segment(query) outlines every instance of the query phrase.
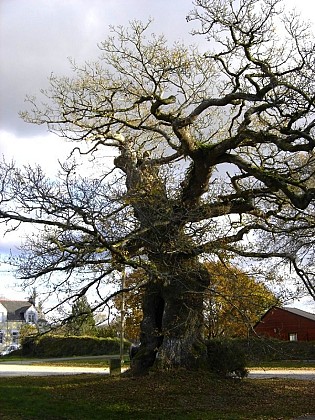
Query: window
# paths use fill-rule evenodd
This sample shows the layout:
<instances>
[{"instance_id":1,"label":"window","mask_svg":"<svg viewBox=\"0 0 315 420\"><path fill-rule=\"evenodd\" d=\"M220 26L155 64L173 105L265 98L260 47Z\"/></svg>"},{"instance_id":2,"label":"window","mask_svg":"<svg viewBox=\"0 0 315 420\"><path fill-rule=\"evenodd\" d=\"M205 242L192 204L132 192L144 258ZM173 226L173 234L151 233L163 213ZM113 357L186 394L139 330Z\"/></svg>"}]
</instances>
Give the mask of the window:
<instances>
[{"instance_id":1,"label":"window","mask_svg":"<svg viewBox=\"0 0 315 420\"><path fill-rule=\"evenodd\" d=\"M0 344L4 344L4 332L2 331L0 331Z\"/></svg>"},{"instance_id":2,"label":"window","mask_svg":"<svg viewBox=\"0 0 315 420\"><path fill-rule=\"evenodd\" d=\"M35 313L33 312L29 312L27 315L27 322L30 323L34 324L35 322Z\"/></svg>"},{"instance_id":3,"label":"window","mask_svg":"<svg viewBox=\"0 0 315 420\"><path fill-rule=\"evenodd\" d=\"M296 341L298 340L297 335L297 333L289 333L289 341Z\"/></svg>"},{"instance_id":4,"label":"window","mask_svg":"<svg viewBox=\"0 0 315 420\"><path fill-rule=\"evenodd\" d=\"M12 343L17 344L18 344L19 334L19 332L15 330L12 330L11 334L12 336Z\"/></svg>"}]
</instances>

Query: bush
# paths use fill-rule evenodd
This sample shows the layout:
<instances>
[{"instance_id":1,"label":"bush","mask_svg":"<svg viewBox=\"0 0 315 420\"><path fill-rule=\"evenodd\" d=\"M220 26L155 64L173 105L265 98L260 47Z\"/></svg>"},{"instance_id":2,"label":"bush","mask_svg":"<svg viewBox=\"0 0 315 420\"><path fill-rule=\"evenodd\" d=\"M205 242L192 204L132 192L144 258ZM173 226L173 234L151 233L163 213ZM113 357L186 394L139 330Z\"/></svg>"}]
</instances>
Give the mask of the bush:
<instances>
[{"instance_id":1,"label":"bush","mask_svg":"<svg viewBox=\"0 0 315 420\"><path fill-rule=\"evenodd\" d=\"M221 376L227 377L230 376L235 376L239 378L243 378L247 376L248 372L246 368L246 361L245 354L241 347L236 341L232 340L222 340L214 339L207 342L207 351L208 365L210 370Z\"/></svg>"},{"instance_id":2,"label":"bush","mask_svg":"<svg viewBox=\"0 0 315 420\"><path fill-rule=\"evenodd\" d=\"M84 356L112 354L118 354L120 350L120 338L102 338L70 336L71 337L45 335L37 338L30 338L24 341L22 351L24 356L39 357L61 357ZM128 348L129 343L125 343L125 348Z\"/></svg>"}]
</instances>

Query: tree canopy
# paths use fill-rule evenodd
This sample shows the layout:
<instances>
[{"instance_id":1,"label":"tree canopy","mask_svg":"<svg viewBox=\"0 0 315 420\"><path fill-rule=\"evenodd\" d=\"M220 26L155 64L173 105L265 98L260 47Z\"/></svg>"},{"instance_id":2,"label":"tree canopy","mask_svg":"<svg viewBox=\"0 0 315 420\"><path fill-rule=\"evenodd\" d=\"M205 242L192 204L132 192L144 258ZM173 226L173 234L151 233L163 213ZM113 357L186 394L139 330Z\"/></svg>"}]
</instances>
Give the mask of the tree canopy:
<instances>
[{"instance_id":1,"label":"tree canopy","mask_svg":"<svg viewBox=\"0 0 315 420\"><path fill-rule=\"evenodd\" d=\"M18 260L19 274L29 283L42 280L52 293L59 293L61 302L72 296L80 297L93 290L97 298L93 311L108 303L108 283L119 288L118 271L142 268L147 274L147 280L141 285L145 291L140 349L134 367L135 372L146 370L155 363L157 356L162 366L193 366L205 357L203 342L203 296L211 277L202 262L226 257L273 258L290 263L314 298L314 283L310 268L313 243L310 234L313 228L315 188L310 181L314 173L314 84L314 39L309 27L294 13L285 14L281 0L197 0L188 20L198 21L200 29L194 33L209 40L209 50L205 53L179 43L169 46L164 36L150 35L150 23L132 22L129 28L111 28L111 35L100 44L101 54L99 61L79 65L73 61L73 77L50 76L50 89L42 92L44 99L29 98L29 110L21 114L27 122L46 125L50 131L74 143L72 156L60 168L58 179L48 179L41 168L16 168L13 163L1 162L0 219L15 229L27 223L37 226L38 234L28 237ZM82 161L91 169L85 176Z\"/></svg>"}]
</instances>

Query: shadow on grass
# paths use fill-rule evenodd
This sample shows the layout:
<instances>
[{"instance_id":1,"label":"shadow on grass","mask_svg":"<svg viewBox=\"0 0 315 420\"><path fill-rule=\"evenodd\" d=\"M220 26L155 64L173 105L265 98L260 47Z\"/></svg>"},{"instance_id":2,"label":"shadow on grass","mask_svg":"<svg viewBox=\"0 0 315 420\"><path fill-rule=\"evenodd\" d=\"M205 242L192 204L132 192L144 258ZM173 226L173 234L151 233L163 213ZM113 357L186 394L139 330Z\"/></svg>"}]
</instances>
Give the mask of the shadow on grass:
<instances>
[{"instance_id":1,"label":"shadow on grass","mask_svg":"<svg viewBox=\"0 0 315 420\"><path fill-rule=\"evenodd\" d=\"M20 420L43 419L47 420L70 419L83 420L114 419L179 419L225 420L252 419L289 419L307 412L315 412L315 383L307 381L285 380L249 380L238 381L223 379L218 379L204 372L187 372L182 370L169 373L154 373L143 378L117 377L91 375L9 378L0 378L0 420Z\"/></svg>"}]
</instances>

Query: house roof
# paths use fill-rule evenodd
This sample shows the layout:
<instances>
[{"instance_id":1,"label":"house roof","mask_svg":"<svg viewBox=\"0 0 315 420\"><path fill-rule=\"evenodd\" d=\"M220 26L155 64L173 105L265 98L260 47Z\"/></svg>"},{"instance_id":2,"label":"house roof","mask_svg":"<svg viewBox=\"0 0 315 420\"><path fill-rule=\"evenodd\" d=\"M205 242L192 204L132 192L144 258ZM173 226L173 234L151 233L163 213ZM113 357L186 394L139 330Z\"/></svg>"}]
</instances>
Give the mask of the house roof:
<instances>
[{"instance_id":1,"label":"house roof","mask_svg":"<svg viewBox=\"0 0 315 420\"><path fill-rule=\"evenodd\" d=\"M280 308L282 309L292 313L296 315L302 316L302 317L310 319L314 321L315 321L315 314L304 311L296 308L284 307L285 308Z\"/></svg>"},{"instance_id":2,"label":"house roof","mask_svg":"<svg viewBox=\"0 0 315 420\"><path fill-rule=\"evenodd\" d=\"M27 301L4 300L0 300L0 304L2 304L6 309L8 314L7 315L7 319L10 320L20 320L24 319L24 314L32 305L33 304Z\"/></svg>"}]
</instances>

